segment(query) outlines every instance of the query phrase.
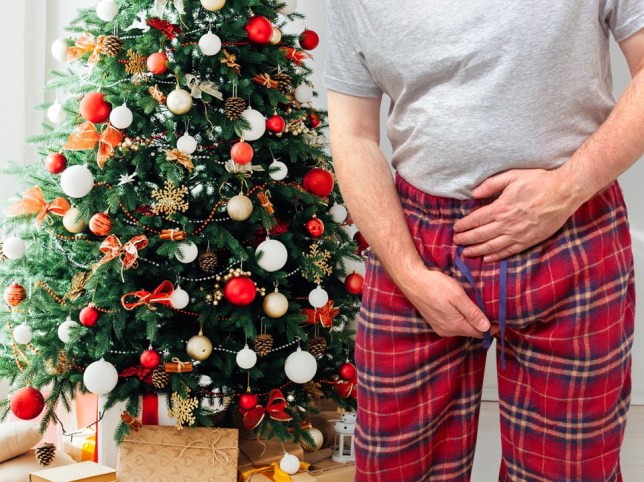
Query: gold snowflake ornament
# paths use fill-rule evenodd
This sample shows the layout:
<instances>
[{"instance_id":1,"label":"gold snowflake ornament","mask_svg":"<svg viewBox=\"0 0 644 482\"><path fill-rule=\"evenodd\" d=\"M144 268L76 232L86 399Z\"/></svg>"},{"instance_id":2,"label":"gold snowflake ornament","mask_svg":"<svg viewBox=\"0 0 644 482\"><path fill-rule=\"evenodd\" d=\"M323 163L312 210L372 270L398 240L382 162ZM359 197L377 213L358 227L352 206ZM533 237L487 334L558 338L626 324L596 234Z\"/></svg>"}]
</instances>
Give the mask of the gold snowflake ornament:
<instances>
[{"instance_id":1,"label":"gold snowflake ornament","mask_svg":"<svg viewBox=\"0 0 644 482\"><path fill-rule=\"evenodd\" d=\"M147 71L146 60L144 56L137 52L131 49L127 51L128 60L125 66L125 71L128 75L132 75L134 83L137 84L141 82L146 76L145 72Z\"/></svg>"},{"instance_id":2,"label":"gold snowflake ornament","mask_svg":"<svg viewBox=\"0 0 644 482\"><path fill-rule=\"evenodd\" d=\"M178 392L173 392L171 396L171 406L173 407L168 410L168 416L176 419L175 429L182 430L184 424L191 426L196 422L193 412L199 405L199 400L195 397L190 397L190 391L188 390L186 398L182 397Z\"/></svg>"},{"instance_id":3,"label":"gold snowflake ornament","mask_svg":"<svg viewBox=\"0 0 644 482\"><path fill-rule=\"evenodd\" d=\"M186 198L189 189L185 186L176 187L171 181L166 181L163 189L154 189L150 196L157 201L152 206L152 212L157 215L163 214L167 220L173 214L177 212L184 212L188 210L189 204Z\"/></svg>"},{"instance_id":4,"label":"gold snowflake ornament","mask_svg":"<svg viewBox=\"0 0 644 482\"><path fill-rule=\"evenodd\" d=\"M327 250L320 250L319 244L312 244L309 249L309 253L303 256L313 261L314 269L302 269L302 274L307 280L312 281L317 284L322 284L322 276L331 276L333 269L328 262L331 258L331 252Z\"/></svg>"}]
</instances>

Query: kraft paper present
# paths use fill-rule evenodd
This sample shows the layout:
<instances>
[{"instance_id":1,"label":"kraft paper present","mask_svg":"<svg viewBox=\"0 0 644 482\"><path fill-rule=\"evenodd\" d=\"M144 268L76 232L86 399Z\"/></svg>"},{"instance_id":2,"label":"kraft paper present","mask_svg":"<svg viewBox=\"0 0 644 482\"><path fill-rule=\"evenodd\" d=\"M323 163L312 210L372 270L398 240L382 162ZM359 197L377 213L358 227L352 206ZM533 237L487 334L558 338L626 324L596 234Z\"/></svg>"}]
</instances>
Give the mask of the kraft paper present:
<instances>
[{"instance_id":1,"label":"kraft paper present","mask_svg":"<svg viewBox=\"0 0 644 482\"><path fill-rule=\"evenodd\" d=\"M30 482L113 482L117 480L115 470L111 468L100 465L90 461L69 465L38 471L30 474Z\"/></svg>"},{"instance_id":2,"label":"kraft paper present","mask_svg":"<svg viewBox=\"0 0 644 482\"><path fill-rule=\"evenodd\" d=\"M300 445L289 442L284 442L283 445L280 441L256 440L243 440L239 442L239 448L242 454L251 462L254 467L261 467L270 465L273 462L281 460L285 452L296 456L299 460L303 460L303 449Z\"/></svg>"},{"instance_id":3,"label":"kraft paper present","mask_svg":"<svg viewBox=\"0 0 644 482\"><path fill-rule=\"evenodd\" d=\"M311 466L309 470L311 475L315 478L316 482L354 482L355 478L355 464L351 462L345 463L334 462L332 459L326 459Z\"/></svg>"},{"instance_id":4,"label":"kraft paper present","mask_svg":"<svg viewBox=\"0 0 644 482\"><path fill-rule=\"evenodd\" d=\"M134 432L124 440L119 449L117 468L119 482L237 482L238 447L238 433L236 429L204 428L186 428L179 430L173 427L153 426L143 426L138 432Z\"/></svg>"}]
</instances>

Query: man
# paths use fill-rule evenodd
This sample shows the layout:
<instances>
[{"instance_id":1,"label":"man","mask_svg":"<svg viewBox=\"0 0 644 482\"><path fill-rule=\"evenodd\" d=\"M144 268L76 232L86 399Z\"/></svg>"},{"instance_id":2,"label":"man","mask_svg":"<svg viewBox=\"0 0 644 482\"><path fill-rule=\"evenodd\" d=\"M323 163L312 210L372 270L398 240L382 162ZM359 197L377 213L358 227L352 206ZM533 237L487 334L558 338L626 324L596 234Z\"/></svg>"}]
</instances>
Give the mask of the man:
<instances>
[{"instance_id":1,"label":"man","mask_svg":"<svg viewBox=\"0 0 644 482\"><path fill-rule=\"evenodd\" d=\"M330 50L326 76L328 90L332 148L339 185L353 219L371 246L356 344L359 379L356 448L357 482L466 481L471 473L488 336L497 337L502 443L501 481L568 481L601 482L621 480L619 456L630 398L630 373L635 301L631 247L624 203L616 179L644 153L644 0L524 1L327 0ZM616 104L612 94L608 40L612 32L629 63L633 81ZM394 181L379 145L379 109L383 92L393 99L386 129L393 146Z\"/></svg>"}]
</instances>

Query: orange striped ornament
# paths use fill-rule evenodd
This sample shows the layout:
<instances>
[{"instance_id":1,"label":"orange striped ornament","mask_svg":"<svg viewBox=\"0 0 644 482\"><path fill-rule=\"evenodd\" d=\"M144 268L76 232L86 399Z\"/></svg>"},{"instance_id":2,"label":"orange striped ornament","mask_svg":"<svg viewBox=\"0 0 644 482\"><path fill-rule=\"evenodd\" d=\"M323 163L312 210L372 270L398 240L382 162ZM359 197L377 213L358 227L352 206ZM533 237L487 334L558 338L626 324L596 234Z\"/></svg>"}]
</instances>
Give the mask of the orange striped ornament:
<instances>
[{"instance_id":1,"label":"orange striped ornament","mask_svg":"<svg viewBox=\"0 0 644 482\"><path fill-rule=\"evenodd\" d=\"M106 236L110 233L112 226L112 221L109 215L105 213L97 213L90 218L89 224L89 228L92 233L97 236Z\"/></svg>"},{"instance_id":2,"label":"orange striped ornament","mask_svg":"<svg viewBox=\"0 0 644 482\"><path fill-rule=\"evenodd\" d=\"M25 288L19 284L14 282L5 288L4 294L4 299L7 304L11 307L16 307L26 298L27 294Z\"/></svg>"}]
</instances>

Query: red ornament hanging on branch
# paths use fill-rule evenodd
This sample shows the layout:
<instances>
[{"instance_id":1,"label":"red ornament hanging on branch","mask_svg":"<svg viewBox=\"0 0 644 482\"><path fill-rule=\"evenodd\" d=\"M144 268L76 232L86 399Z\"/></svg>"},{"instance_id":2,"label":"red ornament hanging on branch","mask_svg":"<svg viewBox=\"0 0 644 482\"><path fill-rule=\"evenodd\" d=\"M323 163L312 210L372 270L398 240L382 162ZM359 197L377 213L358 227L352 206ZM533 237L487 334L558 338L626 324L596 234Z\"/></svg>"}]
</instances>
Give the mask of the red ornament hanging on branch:
<instances>
[{"instance_id":1,"label":"red ornament hanging on branch","mask_svg":"<svg viewBox=\"0 0 644 482\"><path fill-rule=\"evenodd\" d=\"M311 112L308 117L309 125L310 128L314 129L320 126L321 122L319 117L317 113L315 112Z\"/></svg>"},{"instance_id":2,"label":"red ornament hanging on branch","mask_svg":"<svg viewBox=\"0 0 644 482\"><path fill-rule=\"evenodd\" d=\"M266 127L268 131L275 134L279 134L283 132L286 126L286 122L285 122L284 118L276 114L275 114L267 119L266 123Z\"/></svg>"},{"instance_id":3,"label":"red ornament hanging on branch","mask_svg":"<svg viewBox=\"0 0 644 482\"><path fill-rule=\"evenodd\" d=\"M305 176L302 184L304 189L309 192L320 197L326 197L332 193L334 186L334 178L332 173L326 169L318 168L312 168Z\"/></svg>"},{"instance_id":4,"label":"red ornament hanging on branch","mask_svg":"<svg viewBox=\"0 0 644 482\"><path fill-rule=\"evenodd\" d=\"M140 356L140 361L141 365L145 368L152 369L157 367L160 363L160 359L161 359L159 354L156 350L152 349L144 350Z\"/></svg>"},{"instance_id":5,"label":"red ornament hanging on branch","mask_svg":"<svg viewBox=\"0 0 644 482\"><path fill-rule=\"evenodd\" d=\"M353 273L346 277L345 282L345 287L347 291L351 294L358 295L362 293L364 280L363 276L358 273L353 272Z\"/></svg>"},{"instance_id":6,"label":"red ornament hanging on branch","mask_svg":"<svg viewBox=\"0 0 644 482\"><path fill-rule=\"evenodd\" d=\"M232 304L238 306L245 306L251 304L254 300L256 296L256 287L254 282L247 276L236 276L238 277L233 277L226 282L224 289L224 297Z\"/></svg>"},{"instance_id":7,"label":"red ornament hanging on branch","mask_svg":"<svg viewBox=\"0 0 644 482\"><path fill-rule=\"evenodd\" d=\"M310 236L314 238L318 238L322 236L324 232L324 223L318 218L314 216L313 218L306 223L306 229Z\"/></svg>"},{"instance_id":8,"label":"red ornament hanging on branch","mask_svg":"<svg viewBox=\"0 0 644 482\"><path fill-rule=\"evenodd\" d=\"M160 75L164 74L167 70L168 56L163 52L158 52L153 54L148 57L146 63L148 71L156 75Z\"/></svg>"},{"instance_id":9,"label":"red ornament hanging on branch","mask_svg":"<svg viewBox=\"0 0 644 482\"><path fill-rule=\"evenodd\" d=\"M316 48L319 44L320 40L319 36L316 32L312 30L307 29L302 32L299 38L299 42L302 48L306 50L312 50Z\"/></svg>"},{"instance_id":10,"label":"red ornament hanging on branch","mask_svg":"<svg viewBox=\"0 0 644 482\"><path fill-rule=\"evenodd\" d=\"M230 152L231 158L238 164L243 165L249 163L252 159L254 155L254 151L251 145L246 142L242 141L233 145Z\"/></svg>"},{"instance_id":11,"label":"red ornament hanging on branch","mask_svg":"<svg viewBox=\"0 0 644 482\"><path fill-rule=\"evenodd\" d=\"M339 369L339 373L340 377L344 380L349 381L353 379L357 376L357 370L355 366L351 363L347 361L341 365Z\"/></svg>"},{"instance_id":12,"label":"red ornament hanging on branch","mask_svg":"<svg viewBox=\"0 0 644 482\"><path fill-rule=\"evenodd\" d=\"M105 122L109 117L111 112L112 106L109 102L105 101L104 94L100 92L90 92L84 96L80 103L80 115L86 120L95 124Z\"/></svg>"},{"instance_id":13,"label":"red ornament hanging on branch","mask_svg":"<svg viewBox=\"0 0 644 482\"><path fill-rule=\"evenodd\" d=\"M259 402L258 397L252 393L248 392L243 394L239 397L239 406L241 410L249 411L253 409L258 406Z\"/></svg>"},{"instance_id":14,"label":"red ornament hanging on branch","mask_svg":"<svg viewBox=\"0 0 644 482\"><path fill-rule=\"evenodd\" d=\"M54 174L58 174L62 172L66 169L67 163L65 156L61 153L56 152L48 155L45 161L45 167L50 173Z\"/></svg>"},{"instance_id":15,"label":"red ornament hanging on branch","mask_svg":"<svg viewBox=\"0 0 644 482\"><path fill-rule=\"evenodd\" d=\"M45 403L44 397L40 391L32 387L25 387L18 390L11 395L10 408L12 413L17 417L23 420L31 420L37 417L43 410Z\"/></svg>"},{"instance_id":16,"label":"red ornament hanging on branch","mask_svg":"<svg viewBox=\"0 0 644 482\"><path fill-rule=\"evenodd\" d=\"M79 317L79 321L86 327L91 327L95 326L97 322L101 315L101 312L96 309L94 304L90 303L89 305L81 310Z\"/></svg>"},{"instance_id":17,"label":"red ornament hanging on branch","mask_svg":"<svg viewBox=\"0 0 644 482\"><path fill-rule=\"evenodd\" d=\"M273 36L273 25L265 16L256 15L249 19L245 27L246 33L247 31L249 41L258 44L266 44L270 42Z\"/></svg>"}]
</instances>

